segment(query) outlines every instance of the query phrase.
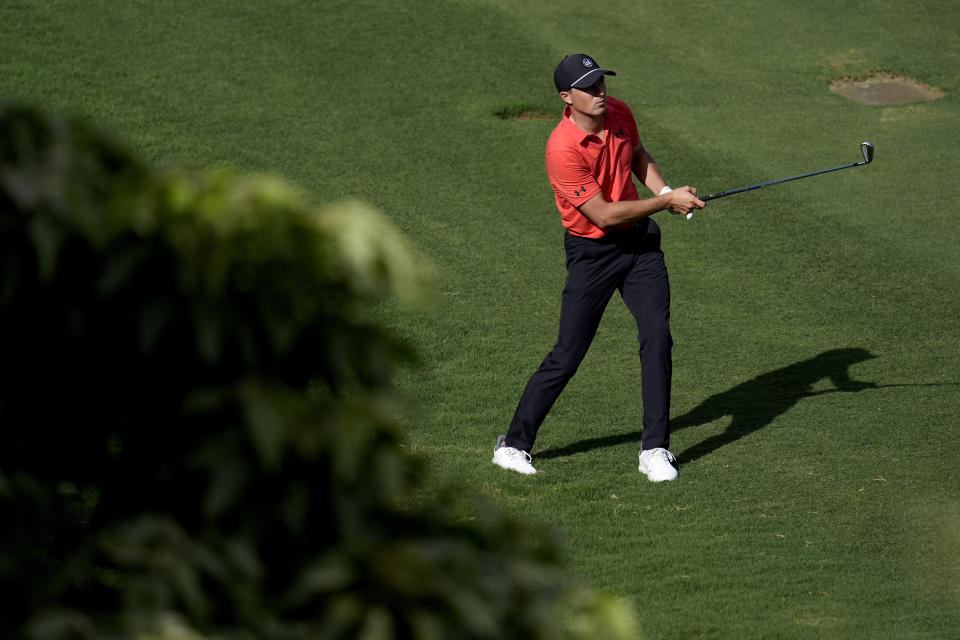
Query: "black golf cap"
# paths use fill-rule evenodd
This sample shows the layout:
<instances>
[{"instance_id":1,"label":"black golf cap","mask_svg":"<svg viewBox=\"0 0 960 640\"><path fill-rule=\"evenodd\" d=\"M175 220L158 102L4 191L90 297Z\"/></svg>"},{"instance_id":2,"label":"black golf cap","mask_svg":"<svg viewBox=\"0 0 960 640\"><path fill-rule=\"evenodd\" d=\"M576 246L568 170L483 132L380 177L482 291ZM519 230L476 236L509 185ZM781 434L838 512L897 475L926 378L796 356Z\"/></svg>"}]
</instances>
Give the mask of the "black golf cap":
<instances>
[{"instance_id":1,"label":"black golf cap","mask_svg":"<svg viewBox=\"0 0 960 640\"><path fill-rule=\"evenodd\" d=\"M594 84L604 75L616 75L615 72L603 69L589 56L585 54L572 54L565 57L556 67L554 75L555 84L558 91L567 91L572 87L585 88Z\"/></svg>"}]
</instances>

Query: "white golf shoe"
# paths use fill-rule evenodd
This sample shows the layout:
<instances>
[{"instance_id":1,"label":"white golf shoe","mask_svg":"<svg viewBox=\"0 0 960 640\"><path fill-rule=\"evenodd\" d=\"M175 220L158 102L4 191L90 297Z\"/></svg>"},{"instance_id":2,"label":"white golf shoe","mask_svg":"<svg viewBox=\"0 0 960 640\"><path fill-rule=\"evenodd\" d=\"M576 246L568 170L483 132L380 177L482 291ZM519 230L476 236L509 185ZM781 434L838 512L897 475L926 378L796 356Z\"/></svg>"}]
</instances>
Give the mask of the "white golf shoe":
<instances>
[{"instance_id":1,"label":"white golf shoe","mask_svg":"<svg viewBox=\"0 0 960 640\"><path fill-rule=\"evenodd\" d=\"M505 469L510 469L525 475L536 474L536 469L531 465L532 458L529 453L503 444L505 439L505 433L498 436L495 446L492 462Z\"/></svg>"},{"instance_id":2,"label":"white golf shoe","mask_svg":"<svg viewBox=\"0 0 960 640\"><path fill-rule=\"evenodd\" d=\"M678 471L673 465L676 461L675 457L671 452L664 448L655 448L648 450L643 450L639 452L639 471L645 474L650 481L655 482L670 481L678 478Z\"/></svg>"}]
</instances>

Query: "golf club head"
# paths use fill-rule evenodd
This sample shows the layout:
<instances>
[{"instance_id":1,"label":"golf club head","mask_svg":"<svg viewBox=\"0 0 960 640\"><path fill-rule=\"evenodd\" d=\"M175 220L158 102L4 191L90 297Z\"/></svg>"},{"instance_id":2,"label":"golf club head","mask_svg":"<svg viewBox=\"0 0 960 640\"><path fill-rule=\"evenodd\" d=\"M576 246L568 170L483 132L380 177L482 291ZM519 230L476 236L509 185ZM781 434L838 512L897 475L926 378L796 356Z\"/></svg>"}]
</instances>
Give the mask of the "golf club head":
<instances>
[{"instance_id":1,"label":"golf club head","mask_svg":"<svg viewBox=\"0 0 960 640\"><path fill-rule=\"evenodd\" d=\"M860 146L862 155L864 159L864 164L868 164L872 161L874 154L874 144L871 142L862 142Z\"/></svg>"}]
</instances>

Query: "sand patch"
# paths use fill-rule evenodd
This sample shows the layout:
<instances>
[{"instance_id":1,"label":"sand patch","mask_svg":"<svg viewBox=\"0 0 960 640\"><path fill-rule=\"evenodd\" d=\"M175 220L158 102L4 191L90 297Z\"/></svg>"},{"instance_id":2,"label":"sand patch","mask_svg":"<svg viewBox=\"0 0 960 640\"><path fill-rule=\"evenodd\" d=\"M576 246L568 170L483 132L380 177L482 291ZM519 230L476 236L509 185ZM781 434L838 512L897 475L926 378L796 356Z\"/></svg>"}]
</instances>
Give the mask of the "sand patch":
<instances>
[{"instance_id":1,"label":"sand patch","mask_svg":"<svg viewBox=\"0 0 960 640\"><path fill-rule=\"evenodd\" d=\"M935 100L944 96L943 92L937 88L929 86L903 76L896 76L886 73L881 73L864 79L843 79L833 82L830 87L831 91L848 99L862 104L873 105L889 105L902 104Z\"/></svg>"}]
</instances>

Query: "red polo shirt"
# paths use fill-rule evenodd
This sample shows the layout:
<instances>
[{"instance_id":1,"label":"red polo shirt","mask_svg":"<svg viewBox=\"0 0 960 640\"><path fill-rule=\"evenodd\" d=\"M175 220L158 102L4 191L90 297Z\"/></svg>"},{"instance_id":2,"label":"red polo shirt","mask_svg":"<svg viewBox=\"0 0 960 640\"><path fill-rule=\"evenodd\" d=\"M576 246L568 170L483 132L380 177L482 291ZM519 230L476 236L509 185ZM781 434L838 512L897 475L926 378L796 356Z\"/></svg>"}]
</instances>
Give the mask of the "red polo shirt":
<instances>
[{"instance_id":1,"label":"red polo shirt","mask_svg":"<svg viewBox=\"0 0 960 640\"><path fill-rule=\"evenodd\" d=\"M632 177L633 150L640 142L636 122L627 104L607 95L604 123L605 134L604 139L586 133L569 119L570 107L565 108L564 117L549 137L546 148L546 169L555 193L556 202L564 226L574 235L598 239L606 235L606 231L598 227L576 208L602 192L608 202L640 199Z\"/></svg>"}]
</instances>

